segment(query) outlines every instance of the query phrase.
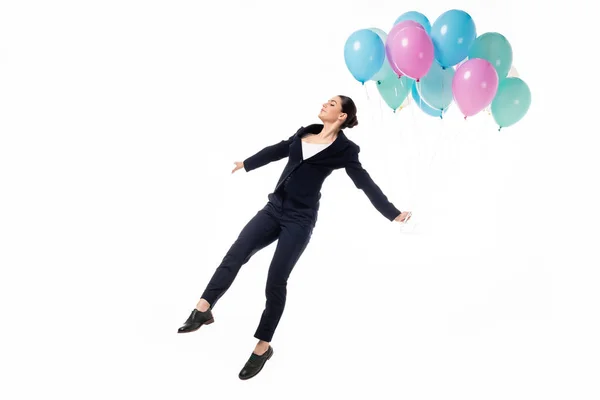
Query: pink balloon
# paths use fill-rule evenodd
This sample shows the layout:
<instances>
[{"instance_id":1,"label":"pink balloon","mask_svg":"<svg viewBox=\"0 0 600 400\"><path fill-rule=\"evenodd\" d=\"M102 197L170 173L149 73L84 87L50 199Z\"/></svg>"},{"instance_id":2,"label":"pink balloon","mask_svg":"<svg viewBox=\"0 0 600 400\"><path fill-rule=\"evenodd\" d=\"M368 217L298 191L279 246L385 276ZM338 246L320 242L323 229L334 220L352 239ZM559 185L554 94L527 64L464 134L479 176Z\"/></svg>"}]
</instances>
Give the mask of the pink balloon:
<instances>
[{"instance_id":1,"label":"pink balloon","mask_svg":"<svg viewBox=\"0 0 600 400\"><path fill-rule=\"evenodd\" d=\"M466 61L458 67L453 78L452 87L453 97L458 107L465 117L472 116L478 113L491 104L497 92L499 81L498 75L492 64L486 60L478 58L474 58Z\"/></svg>"},{"instance_id":2,"label":"pink balloon","mask_svg":"<svg viewBox=\"0 0 600 400\"><path fill-rule=\"evenodd\" d=\"M386 42L386 55L391 67L399 76L404 75L410 78L418 80L422 77L427 74L434 60L434 48L432 40L423 27L419 23L410 24L411 21L402 21L408 22L407 26L396 29L402 22L394 26L388 35Z\"/></svg>"},{"instance_id":3,"label":"pink balloon","mask_svg":"<svg viewBox=\"0 0 600 400\"><path fill-rule=\"evenodd\" d=\"M392 27L387 37L391 36L389 35L394 35L406 27L410 26L414 26L423 29L425 28L422 25L415 21L411 20L406 20L400 22ZM386 57L387 62L388 62L398 77L400 77L404 75L401 71L396 68L390 63L388 58Z\"/></svg>"}]
</instances>

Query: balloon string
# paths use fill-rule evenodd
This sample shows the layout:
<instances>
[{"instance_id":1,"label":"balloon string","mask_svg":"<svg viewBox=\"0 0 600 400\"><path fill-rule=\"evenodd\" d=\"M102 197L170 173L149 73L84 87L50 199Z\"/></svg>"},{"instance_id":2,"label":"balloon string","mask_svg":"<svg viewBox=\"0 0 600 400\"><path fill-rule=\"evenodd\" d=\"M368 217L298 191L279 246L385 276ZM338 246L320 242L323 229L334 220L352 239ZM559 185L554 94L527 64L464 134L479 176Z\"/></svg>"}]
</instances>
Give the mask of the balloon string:
<instances>
[{"instance_id":1,"label":"balloon string","mask_svg":"<svg viewBox=\"0 0 600 400\"><path fill-rule=\"evenodd\" d=\"M383 126L383 118L382 97L380 96L378 96L379 104L380 117L380 121L382 124Z\"/></svg>"},{"instance_id":2,"label":"balloon string","mask_svg":"<svg viewBox=\"0 0 600 400\"><path fill-rule=\"evenodd\" d=\"M374 126L376 125L377 121L375 113L373 107L374 106L373 102L369 99L370 104L371 103L370 107L371 111L371 119ZM375 85L377 85L377 82L375 82ZM376 105L375 106L376 108Z\"/></svg>"},{"instance_id":3,"label":"balloon string","mask_svg":"<svg viewBox=\"0 0 600 400\"><path fill-rule=\"evenodd\" d=\"M371 115L371 121L374 125L376 122L376 117L373 108L373 103L371 100L367 86L368 81L366 82L364 82L363 85L364 88L367 101L369 103L369 107L371 111L370 113Z\"/></svg>"},{"instance_id":4,"label":"balloon string","mask_svg":"<svg viewBox=\"0 0 600 400\"><path fill-rule=\"evenodd\" d=\"M429 170L430 170L433 163L434 159L437 154L437 150L439 146L439 142L443 140L443 137L445 137L445 122L443 118L443 114L444 108L440 109L441 128L440 132L439 137L435 142L436 142L433 147L433 153L429 163ZM441 83L442 87L442 94L444 91L444 81L443 79Z\"/></svg>"},{"instance_id":5,"label":"balloon string","mask_svg":"<svg viewBox=\"0 0 600 400\"><path fill-rule=\"evenodd\" d=\"M416 117L415 110L413 106L411 106L411 113L413 125L414 130L418 129L417 128ZM418 154L417 158L420 158L420 146L418 150ZM411 102L412 105L412 100ZM413 100L415 99L411 99Z\"/></svg>"},{"instance_id":6,"label":"balloon string","mask_svg":"<svg viewBox=\"0 0 600 400\"><path fill-rule=\"evenodd\" d=\"M417 90L419 95L419 105L422 110L422 98L421 87L421 83L422 82L418 81L415 83L419 86L417 86Z\"/></svg>"},{"instance_id":7,"label":"balloon string","mask_svg":"<svg viewBox=\"0 0 600 400\"><path fill-rule=\"evenodd\" d=\"M422 132L420 124L416 115L415 107L411 107L413 121L414 127L414 131L418 139L413 142L418 145L418 149L417 156L415 162L416 174L415 172L416 179L414 193L415 203L417 206L420 202L422 195L423 187L422 189L423 181L423 168L422 166L424 158L424 153L423 144L424 136ZM420 82L416 82L415 86L419 96L419 107L422 108L422 100L420 94Z\"/></svg>"},{"instance_id":8,"label":"balloon string","mask_svg":"<svg viewBox=\"0 0 600 400\"><path fill-rule=\"evenodd\" d=\"M445 122L442 118L441 121L441 127L440 134L435 136L438 136L438 139L434 141L436 142L433 147L433 153L429 163L428 171L430 171L434 159L437 154L437 149L439 146L439 142L443 140L444 135L445 131Z\"/></svg>"}]
</instances>

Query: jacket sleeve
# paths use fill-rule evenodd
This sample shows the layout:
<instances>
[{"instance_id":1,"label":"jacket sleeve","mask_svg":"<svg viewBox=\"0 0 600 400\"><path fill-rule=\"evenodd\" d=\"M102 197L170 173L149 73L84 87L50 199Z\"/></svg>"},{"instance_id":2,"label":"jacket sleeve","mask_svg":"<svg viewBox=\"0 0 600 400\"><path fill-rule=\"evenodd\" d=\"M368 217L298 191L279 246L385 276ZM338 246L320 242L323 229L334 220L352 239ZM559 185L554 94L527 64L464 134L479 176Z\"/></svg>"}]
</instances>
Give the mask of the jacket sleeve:
<instances>
[{"instance_id":1,"label":"jacket sleeve","mask_svg":"<svg viewBox=\"0 0 600 400\"><path fill-rule=\"evenodd\" d=\"M278 143L264 148L255 154L249 157L243 161L244 169L248 172L273 162L289 156L289 147L296 133L285 140Z\"/></svg>"},{"instance_id":2,"label":"jacket sleeve","mask_svg":"<svg viewBox=\"0 0 600 400\"><path fill-rule=\"evenodd\" d=\"M360 150L359 146L355 145L355 148L353 149L348 161L346 162L345 169L348 175L352 180L357 188L363 190L366 195L375 208L385 217L391 221L393 221L401 212L388 200L386 196L379 187L372 179L367 171L364 169L359 160L358 154Z\"/></svg>"}]
</instances>

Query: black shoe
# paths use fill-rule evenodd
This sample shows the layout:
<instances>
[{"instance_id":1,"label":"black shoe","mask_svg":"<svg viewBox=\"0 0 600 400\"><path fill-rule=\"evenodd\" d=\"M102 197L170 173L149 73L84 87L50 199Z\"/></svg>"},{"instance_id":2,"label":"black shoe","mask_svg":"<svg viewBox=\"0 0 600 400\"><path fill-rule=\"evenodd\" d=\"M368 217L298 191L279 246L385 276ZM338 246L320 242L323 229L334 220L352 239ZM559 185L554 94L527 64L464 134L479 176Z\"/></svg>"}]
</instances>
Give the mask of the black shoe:
<instances>
[{"instance_id":1,"label":"black shoe","mask_svg":"<svg viewBox=\"0 0 600 400\"><path fill-rule=\"evenodd\" d=\"M262 369L267 360L270 359L273 354L273 349L270 345L268 349L263 355L258 355L253 352L243 368L239 374L239 378L243 380L249 379L253 377L259 373Z\"/></svg>"},{"instance_id":2,"label":"black shoe","mask_svg":"<svg viewBox=\"0 0 600 400\"><path fill-rule=\"evenodd\" d=\"M214 322L214 318L210 309L204 312L194 309L191 313L184 325L178 329L178 333L184 333L193 332L199 329L202 325L206 325L210 324Z\"/></svg>"}]
</instances>

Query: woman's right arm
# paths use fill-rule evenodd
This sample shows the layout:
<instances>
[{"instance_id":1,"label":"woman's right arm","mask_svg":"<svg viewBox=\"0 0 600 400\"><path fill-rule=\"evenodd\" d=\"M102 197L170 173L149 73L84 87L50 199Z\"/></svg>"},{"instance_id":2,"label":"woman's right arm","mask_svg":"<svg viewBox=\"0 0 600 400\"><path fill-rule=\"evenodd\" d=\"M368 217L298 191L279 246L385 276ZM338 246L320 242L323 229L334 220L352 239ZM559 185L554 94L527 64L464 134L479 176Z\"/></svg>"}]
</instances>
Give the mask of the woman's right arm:
<instances>
[{"instance_id":1,"label":"woman's right arm","mask_svg":"<svg viewBox=\"0 0 600 400\"><path fill-rule=\"evenodd\" d=\"M273 145L266 147L243 161L243 167L248 172L273 162L289 156L289 147L296 133L287 139Z\"/></svg>"}]
</instances>

